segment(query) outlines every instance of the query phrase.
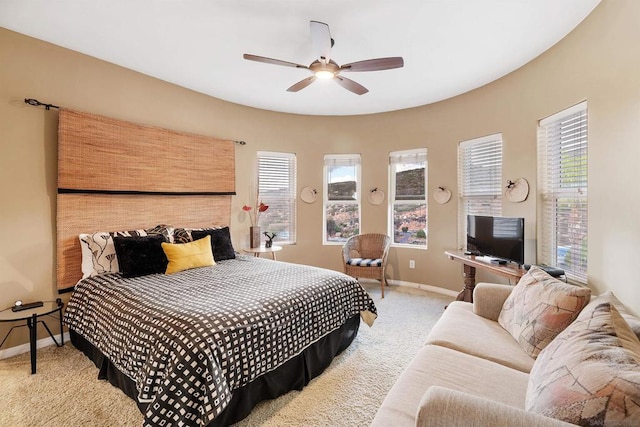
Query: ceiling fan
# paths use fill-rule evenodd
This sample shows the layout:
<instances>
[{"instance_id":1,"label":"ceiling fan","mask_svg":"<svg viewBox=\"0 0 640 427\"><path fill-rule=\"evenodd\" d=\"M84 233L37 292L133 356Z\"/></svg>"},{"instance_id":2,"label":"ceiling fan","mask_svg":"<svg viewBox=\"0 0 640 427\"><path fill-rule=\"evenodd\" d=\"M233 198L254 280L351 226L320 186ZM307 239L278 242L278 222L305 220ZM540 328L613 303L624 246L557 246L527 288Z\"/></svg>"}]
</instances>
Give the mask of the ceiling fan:
<instances>
[{"instance_id":1,"label":"ceiling fan","mask_svg":"<svg viewBox=\"0 0 640 427\"><path fill-rule=\"evenodd\" d=\"M308 66L280 60L249 54L243 54L244 59L271 64L306 69L310 70L313 75L296 83L286 90L290 92L297 92L305 88L318 79L332 79L342 87L358 95L362 95L368 92L368 89L356 82L340 75L343 72L359 72L384 70L404 67L403 57L392 57L371 59L351 63L340 66L331 59L331 49L335 43L331 37L328 24L316 21L310 21L311 39L318 58Z\"/></svg>"}]
</instances>

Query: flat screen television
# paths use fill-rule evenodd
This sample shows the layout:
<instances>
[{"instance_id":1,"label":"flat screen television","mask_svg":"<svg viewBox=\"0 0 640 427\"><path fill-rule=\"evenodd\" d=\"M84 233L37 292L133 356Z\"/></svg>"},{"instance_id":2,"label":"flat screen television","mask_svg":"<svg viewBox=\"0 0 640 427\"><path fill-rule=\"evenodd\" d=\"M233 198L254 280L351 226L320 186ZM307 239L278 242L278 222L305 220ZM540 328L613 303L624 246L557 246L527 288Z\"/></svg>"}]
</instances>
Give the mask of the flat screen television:
<instances>
[{"instance_id":1,"label":"flat screen television","mask_svg":"<svg viewBox=\"0 0 640 427\"><path fill-rule=\"evenodd\" d=\"M517 263L520 265L524 264L524 218L500 217L472 215L467 215L467 251L474 254L494 258L498 261L509 261Z\"/></svg>"}]
</instances>

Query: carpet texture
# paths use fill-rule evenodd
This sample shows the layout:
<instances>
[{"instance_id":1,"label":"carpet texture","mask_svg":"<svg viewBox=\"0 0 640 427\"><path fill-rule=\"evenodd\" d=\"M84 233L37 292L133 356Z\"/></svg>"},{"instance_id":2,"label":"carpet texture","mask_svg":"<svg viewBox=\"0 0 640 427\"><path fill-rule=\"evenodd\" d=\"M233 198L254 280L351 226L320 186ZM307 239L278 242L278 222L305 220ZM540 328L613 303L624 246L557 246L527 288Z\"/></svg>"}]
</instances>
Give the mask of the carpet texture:
<instances>
[{"instance_id":1,"label":"carpet texture","mask_svg":"<svg viewBox=\"0 0 640 427\"><path fill-rule=\"evenodd\" d=\"M366 283L364 285L375 300L379 315L372 329L362 323L358 335L349 348L336 357L328 369L301 391L293 391L279 398L259 404L249 416L235 425L244 427L253 426L277 427L290 426L361 426L369 425L386 394L401 372L425 341L426 336L452 298L438 294L393 286L388 288L384 299L380 299L379 285ZM107 382L96 379L98 370L83 354L67 343L63 348L49 347L37 350L37 373L31 376L29 353L0 361L0 383L3 389L0 395L0 426L141 426L143 417L132 400Z\"/></svg>"}]
</instances>

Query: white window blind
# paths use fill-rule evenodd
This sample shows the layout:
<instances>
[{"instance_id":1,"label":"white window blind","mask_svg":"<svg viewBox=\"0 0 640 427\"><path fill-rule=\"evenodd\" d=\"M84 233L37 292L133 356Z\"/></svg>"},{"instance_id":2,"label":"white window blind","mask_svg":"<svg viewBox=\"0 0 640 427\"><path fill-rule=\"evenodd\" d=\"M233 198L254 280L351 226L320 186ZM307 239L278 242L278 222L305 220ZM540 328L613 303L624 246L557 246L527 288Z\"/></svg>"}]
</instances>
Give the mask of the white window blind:
<instances>
[{"instance_id":1,"label":"white window blind","mask_svg":"<svg viewBox=\"0 0 640 427\"><path fill-rule=\"evenodd\" d=\"M343 154L339 155L324 155L324 186L323 191L324 219L323 242L330 243L342 244L350 237L360 233L360 200L361 196L360 181L360 154Z\"/></svg>"},{"instance_id":2,"label":"white window blind","mask_svg":"<svg viewBox=\"0 0 640 427\"><path fill-rule=\"evenodd\" d=\"M460 249L466 245L466 218L468 214L475 215L502 216L502 133L488 136L461 142L458 148L458 188L459 194L458 243Z\"/></svg>"},{"instance_id":3,"label":"white window blind","mask_svg":"<svg viewBox=\"0 0 640 427\"><path fill-rule=\"evenodd\" d=\"M391 213L389 217L389 232L393 239L393 244L398 246L427 247L427 158L427 149L422 149L391 152L389 157L390 165L390 190L389 201Z\"/></svg>"},{"instance_id":4,"label":"white window blind","mask_svg":"<svg viewBox=\"0 0 640 427\"><path fill-rule=\"evenodd\" d=\"M291 153L284 153L260 151L257 153L258 159L258 200L269 206L268 210L260 214L259 225L263 231L267 231L276 234L273 242L286 243L295 243L296 237L296 155Z\"/></svg>"},{"instance_id":5,"label":"white window blind","mask_svg":"<svg viewBox=\"0 0 640 427\"><path fill-rule=\"evenodd\" d=\"M587 104L584 102L540 121L538 128L538 185L541 201L541 228L538 249L538 261L564 269L568 277L584 284L587 280L587 159Z\"/></svg>"}]
</instances>

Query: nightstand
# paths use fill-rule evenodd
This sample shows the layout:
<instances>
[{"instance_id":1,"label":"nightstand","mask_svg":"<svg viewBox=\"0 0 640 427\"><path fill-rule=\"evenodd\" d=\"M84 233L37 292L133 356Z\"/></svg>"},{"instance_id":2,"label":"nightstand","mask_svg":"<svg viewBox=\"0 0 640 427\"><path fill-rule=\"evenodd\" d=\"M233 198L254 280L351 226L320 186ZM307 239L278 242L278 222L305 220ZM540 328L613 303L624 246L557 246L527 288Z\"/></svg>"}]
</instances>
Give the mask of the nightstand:
<instances>
[{"instance_id":1,"label":"nightstand","mask_svg":"<svg viewBox=\"0 0 640 427\"><path fill-rule=\"evenodd\" d=\"M274 245L269 248L267 248L263 246L255 248L244 248L243 251L249 253L253 253L255 257L259 257L261 253L270 253L272 258L272 260L276 260L276 255L275 253L282 250L281 246Z\"/></svg>"},{"instance_id":2,"label":"nightstand","mask_svg":"<svg viewBox=\"0 0 640 427\"><path fill-rule=\"evenodd\" d=\"M60 298L55 301L45 301L42 306L20 311L12 311L11 307L0 311L0 322L11 322L26 321L26 323L14 326L9 330L0 344L0 348L7 339L10 334L15 328L26 326L29 328L30 342L31 369L31 374L36 374L36 353L37 331L37 324L41 322L53 340L56 346L60 347L64 345L64 340L62 318L62 309L64 304ZM45 322L39 318L53 314L58 311L58 319L60 323L60 337L61 341L59 344Z\"/></svg>"}]
</instances>

